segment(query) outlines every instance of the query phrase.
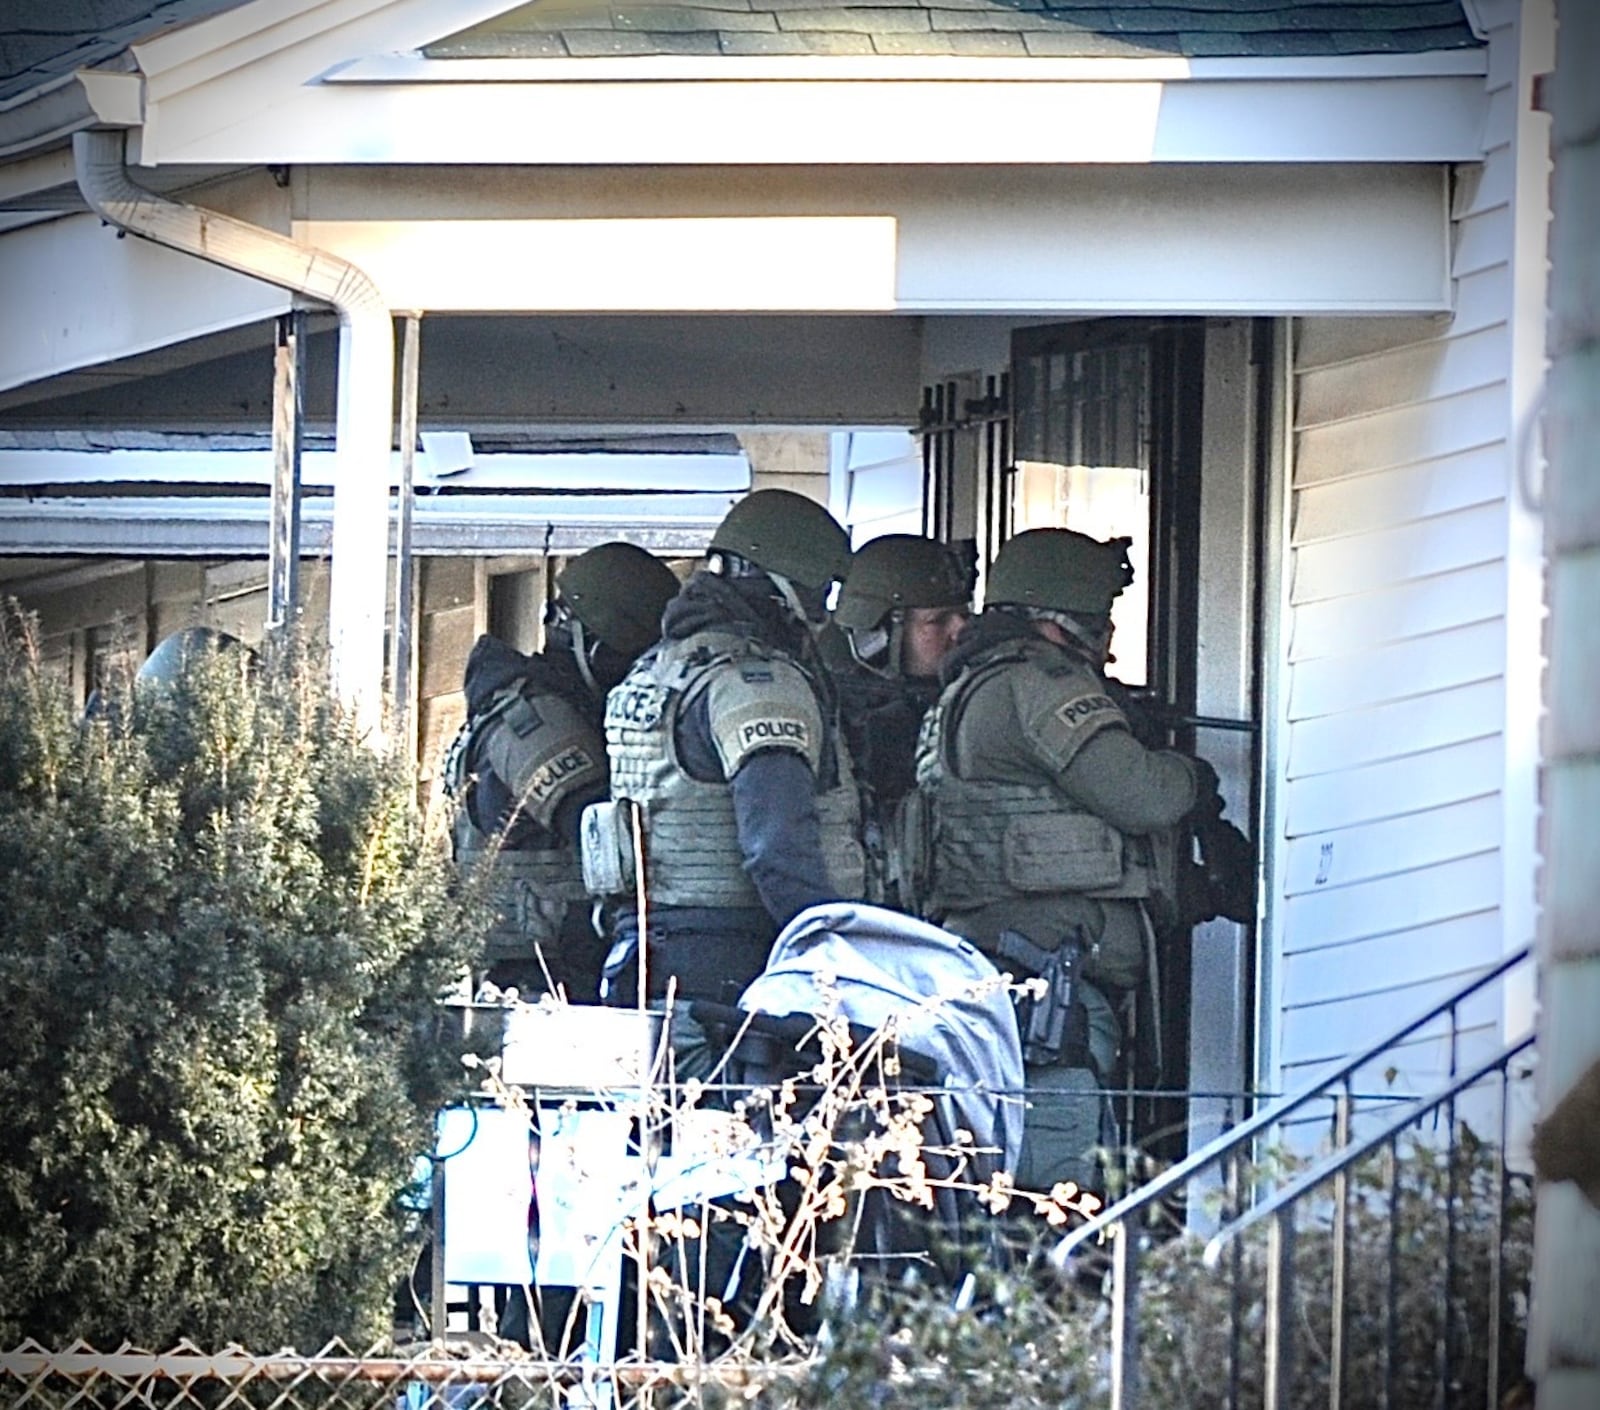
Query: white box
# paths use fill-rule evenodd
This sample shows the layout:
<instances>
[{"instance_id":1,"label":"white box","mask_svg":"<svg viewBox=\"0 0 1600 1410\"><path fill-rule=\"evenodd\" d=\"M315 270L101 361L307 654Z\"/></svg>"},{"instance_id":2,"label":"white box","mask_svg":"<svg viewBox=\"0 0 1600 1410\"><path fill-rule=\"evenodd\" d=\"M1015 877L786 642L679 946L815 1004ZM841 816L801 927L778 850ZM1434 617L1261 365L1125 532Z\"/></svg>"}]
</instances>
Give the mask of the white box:
<instances>
[{"instance_id":1,"label":"white box","mask_svg":"<svg viewBox=\"0 0 1600 1410\"><path fill-rule=\"evenodd\" d=\"M662 1050L663 1015L595 1005L548 1005L518 1004L507 1010L500 1074L507 1083L544 1089L557 1088L580 1092L598 1089L637 1088L648 1073L665 1068Z\"/></svg>"}]
</instances>

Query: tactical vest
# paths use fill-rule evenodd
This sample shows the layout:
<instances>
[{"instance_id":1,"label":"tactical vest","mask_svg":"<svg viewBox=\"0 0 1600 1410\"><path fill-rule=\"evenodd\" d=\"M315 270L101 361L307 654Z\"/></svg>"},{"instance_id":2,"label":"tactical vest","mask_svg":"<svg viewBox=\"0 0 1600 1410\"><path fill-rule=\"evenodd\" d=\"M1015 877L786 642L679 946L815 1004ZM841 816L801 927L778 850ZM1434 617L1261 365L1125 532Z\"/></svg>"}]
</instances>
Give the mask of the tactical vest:
<instances>
[{"instance_id":1,"label":"tactical vest","mask_svg":"<svg viewBox=\"0 0 1600 1410\"><path fill-rule=\"evenodd\" d=\"M474 874L487 863L487 897L495 916L485 938L486 961L533 959L537 946L549 953L558 945L568 907L588 901L576 849L565 845L525 848L504 847L501 838L484 832L473 823L466 805L477 768L498 743L509 747L515 739L517 720L531 711L536 719L542 697L524 695L522 680L497 693L491 705L465 723L448 750L443 771L443 790L459 805L453 832L453 856L459 868ZM535 814L540 823L549 822L560 793L559 778L546 790L543 777L534 780L542 795ZM571 708L552 698L545 707Z\"/></svg>"},{"instance_id":2,"label":"tactical vest","mask_svg":"<svg viewBox=\"0 0 1600 1410\"><path fill-rule=\"evenodd\" d=\"M976 661L947 689L926 720L918 751L918 800L924 816L907 827L908 848L920 850L922 856L907 858L908 867L922 876L919 897L924 914L937 921L955 912L970 911L1000 902L1053 895L1073 895L1105 900L1150 901L1166 886L1158 861L1160 844L1151 838L1125 835L1071 799L1042 775L1039 784L960 777L953 761L983 751L984 741L972 739L967 707L976 691L1011 670L1023 668L1031 653L1026 645L1009 645Z\"/></svg>"},{"instance_id":3,"label":"tactical vest","mask_svg":"<svg viewBox=\"0 0 1600 1410\"><path fill-rule=\"evenodd\" d=\"M607 699L606 726L612 797L632 799L643 816L647 894L652 903L674 906L762 909L762 902L743 865L731 789L727 783L696 780L685 770L676 745L677 728L686 710L721 671L745 667L747 674L762 675L761 662L783 663L798 671L791 659L736 634L710 631L663 644L657 652L646 654ZM823 716L823 737L808 755L817 774L816 806L825 866L840 899L860 899L865 885L858 791L834 721ZM754 708L744 729L758 732L766 724Z\"/></svg>"}]
</instances>

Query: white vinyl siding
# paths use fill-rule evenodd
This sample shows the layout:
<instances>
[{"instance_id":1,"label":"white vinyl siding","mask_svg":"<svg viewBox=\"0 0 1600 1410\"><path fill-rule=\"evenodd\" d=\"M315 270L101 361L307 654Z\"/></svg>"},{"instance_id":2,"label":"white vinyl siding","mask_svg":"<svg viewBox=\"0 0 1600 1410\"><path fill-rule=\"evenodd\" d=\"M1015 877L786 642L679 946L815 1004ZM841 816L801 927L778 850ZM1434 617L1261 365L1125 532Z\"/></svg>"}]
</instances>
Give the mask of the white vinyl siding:
<instances>
[{"instance_id":1,"label":"white vinyl siding","mask_svg":"<svg viewBox=\"0 0 1600 1410\"><path fill-rule=\"evenodd\" d=\"M1513 189L1512 56L1493 55L1485 162L1457 171L1452 202L1454 312L1446 318L1302 319L1295 325L1284 785L1278 816L1283 848L1275 923L1274 1076L1293 1090L1426 1010L1501 957L1507 947L1503 914L1507 703L1507 560L1514 445L1511 427ZM1402 1095L1435 1088L1451 1065L1449 1024L1440 1024L1380 1063L1357 1085ZM1501 1041L1501 999L1485 993L1461 1007L1459 1060L1486 1054ZM1513 29L1492 32L1491 44L1516 44Z\"/></svg>"}]
</instances>

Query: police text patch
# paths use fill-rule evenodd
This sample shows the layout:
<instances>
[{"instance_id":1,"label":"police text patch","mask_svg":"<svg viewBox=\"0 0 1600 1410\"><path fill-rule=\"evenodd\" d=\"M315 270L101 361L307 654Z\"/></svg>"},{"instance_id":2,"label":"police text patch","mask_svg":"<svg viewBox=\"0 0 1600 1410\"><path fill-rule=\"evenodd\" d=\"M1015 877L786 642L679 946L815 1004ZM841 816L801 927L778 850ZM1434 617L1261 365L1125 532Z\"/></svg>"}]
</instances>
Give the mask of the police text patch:
<instances>
[{"instance_id":1,"label":"police text patch","mask_svg":"<svg viewBox=\"0 0 1600 1410\"><path fill-rule=\"evenodd\" d=\"M592 770L595 766L595 761L583 746L574 745L538 768L530 778L527 788L527 800L532 803L539 803L550 797L567 779L586 770Z\"/></svg>"},{"instance_id":2,"label":"police text patch","mask_svg":"<svg viewBox=\"0 0 1600 1410\"><path fill-rule=\"evenodd\" d=\"M809 752L810 734L808 725L803 721L791 718L766 718L746 721L739 726L739 740L742 753L769 745L779 745Z\"/></svg>"},{"instance_id":3,"label":"police text patch","mask_svg":"<svg viewBox=\"0 0 1600 1410\"><path fill-rule=\"evenodd\" d=\"M1119 713L1116 704L1107 694L1091 694L1074 698L1063 703L1055 711L1057 718L1070 727L1077 725L1094 715L1106 712Z\"/></svg>"}]
</instances>

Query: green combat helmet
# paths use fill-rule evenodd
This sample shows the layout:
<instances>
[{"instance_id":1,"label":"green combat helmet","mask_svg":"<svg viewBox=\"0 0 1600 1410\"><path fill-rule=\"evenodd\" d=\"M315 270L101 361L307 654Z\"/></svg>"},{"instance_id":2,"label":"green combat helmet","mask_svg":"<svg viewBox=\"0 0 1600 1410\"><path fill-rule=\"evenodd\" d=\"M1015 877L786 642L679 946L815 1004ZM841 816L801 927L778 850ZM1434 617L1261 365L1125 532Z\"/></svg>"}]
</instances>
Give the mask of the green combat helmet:
<instances>
[{"instance_id":1,"label":"green combat helmet","mask_svg":"<svg viewBox=\"0 0 1600 1410\"><path fill-rule=\"evenodd\" d=\"M914 662L910 656L908 614L916 609L931 609L935 614L958 613L957 624L963 622L971 607L970 577L950 546L913 534L889 534L868 542L854 555L834 612L834 621L848 642L848 654L860 665L881 675L934 677L941 654Z\"/></svg>"},{"instance_id":2,"label":"green combat helmet","mask_svg":"<svg viewBox=\"0 0 1600 1410\"><path fill-rule=\"evenodd\" d=\"M912 534L888 534L870 541L855 552L833 615L842 628L863 629L877 627L892 610L915 607L967 607L972 597L967 577L949 547L937 541Z\"/></svg>"},{"instance_id":3,"label":"green combat helmet","mask_svg":"<svg viewBox=\"0 0 1600 1410\"><path fill-rule=\"evenodd\" d=\"M773 488L754 491L732 506L712 537L707 556L710 571L729 578L748 576L752 570L769 578L794 618L814 631L826 621L826 598L832 583L846 576L852 558L847 533L822 505L796 492Z\"/></svg>"},{"instance_id":4,"label":"green combat helmet","mask_svg":"<svg viewBox=\"0 0 1600 1410\"><path fill-rule=\"evenodd\" d=\"M1003 544L988 575L984 606L1010 606L1104 617L1109 614L1114 599L1133 581L1133 570L1128 558L1129 538L1114 538L1103 542L1065 528L1043 528L1024 531Z\"/></svg>"},{"instance_id":5,"label":"green combat helmet","mask_svg":"<svg viewBox=\"0 0 1600 1410\"><path fill-rule=\"evenodd\" d=\"M557 575L555 588L590 636L631 660L659 640L662 611L679 590L679 580L659 558L631 543L618 541L600 544L575 558Z\"/></svg>"},{"instance_id":6,"label":"green combat helmet","mask_svg":"<svg viewBox=\"0 0 1600 1410\"><path fill-rule=\"evenodd\" d=\"M817 502L795 492L776 488L756 490L732 506L712 537L709 549L738 555L766 573L786 579L803 588L818 591L845 576L851 561L848 535L827 510Z\"/></svg>"}]
</instances>

